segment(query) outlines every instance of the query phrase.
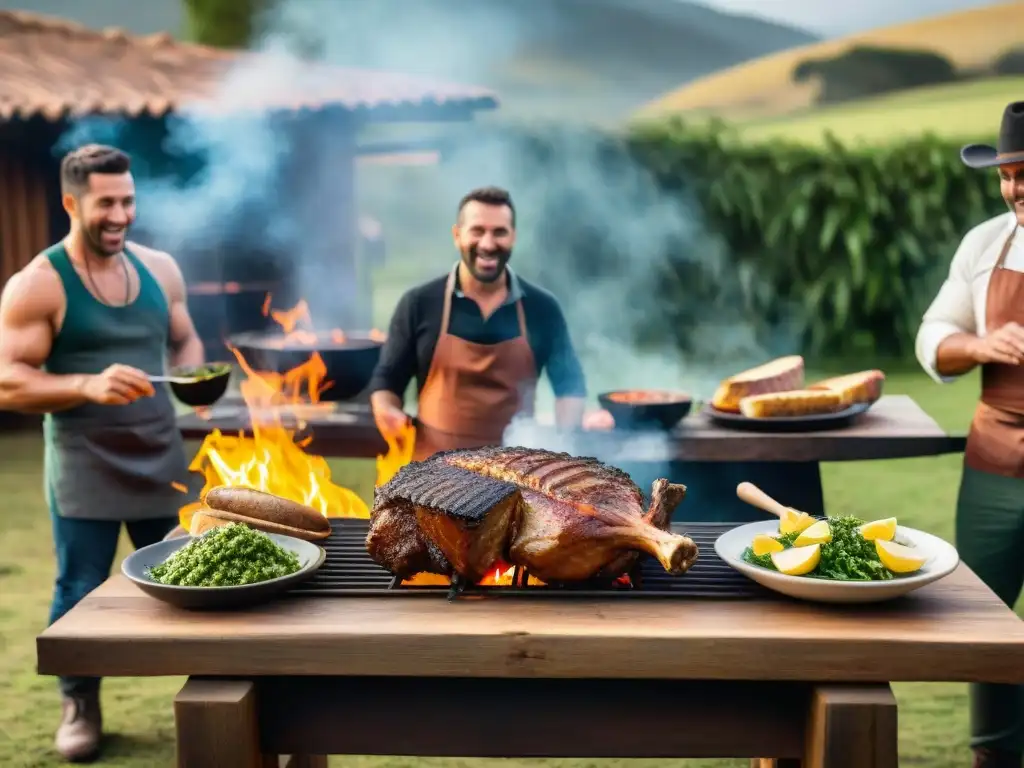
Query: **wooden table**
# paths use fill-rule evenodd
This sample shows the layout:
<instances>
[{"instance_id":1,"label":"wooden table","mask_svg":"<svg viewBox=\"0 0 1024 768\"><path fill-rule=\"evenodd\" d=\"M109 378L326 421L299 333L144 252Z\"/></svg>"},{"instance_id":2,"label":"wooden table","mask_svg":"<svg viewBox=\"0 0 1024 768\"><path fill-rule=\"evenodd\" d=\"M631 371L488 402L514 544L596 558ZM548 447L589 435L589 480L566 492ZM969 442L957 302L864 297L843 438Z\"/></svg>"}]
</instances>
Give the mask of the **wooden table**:
<instances>
[{"instance_id":1,"label":"wooden table","mask_svg":"<svg viewBox=\"0 0 1024 768\"><path fill-rule=\"evenodd\" d=\"M735 486L743 480L752 481L788 504L820 516L824 509L819 463L932 456L963 452L965 436L950 436L907 395L886 395L852 426L840 429L804 434L754 433L720 427L699 413L686 418L670 433L638 434L619 431L597 432L561 432L549 426L533 425L516 436L519 444L563 450L576 455L594 456L627 470L644 489L659 475L687 485L690 491L677 519L742 521L756 519L757 512L735 499ZM308 420L306 429L313 438L306 450L326 456L372 459L388 450L375 427L368 404L337 404L335 412ZM243 404L226 400L212 409L209 421L190 413L179 418L179 426L186 439L200 439L215 428L228 432L245 431L250 424Z\"/></svg>"},{"instance_id":2,"label":"wooden table","mask_svg":"<svg viewBox=\"0 0 1024 768\"><path fill-rule=\"evenodd\" d=\"M825 606L772 597L754 600L716 600L523 598L466 599L290 597L240 613L182 612L147 596L119 574L106 582L37 638L38 667L41 674L117 676L190 675L175 704L179 768L250 768L277 755L363 754L510 757L773 757L760 763L815 768L896 768L897 760L896 706L889 681L978 681L1024 684L1024 624L963 564L952 575L901 600L875 606ZM315 758L299 757L295 764L314 765Z\"/></svg>"}]
</instances>

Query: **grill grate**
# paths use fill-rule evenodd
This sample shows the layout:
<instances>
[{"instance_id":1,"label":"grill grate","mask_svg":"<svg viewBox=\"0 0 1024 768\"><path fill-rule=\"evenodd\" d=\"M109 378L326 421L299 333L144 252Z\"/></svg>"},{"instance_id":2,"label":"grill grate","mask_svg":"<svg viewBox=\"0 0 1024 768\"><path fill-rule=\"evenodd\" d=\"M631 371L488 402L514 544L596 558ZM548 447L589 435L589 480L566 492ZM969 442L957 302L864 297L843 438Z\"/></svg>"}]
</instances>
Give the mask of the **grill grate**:
<instances>
[{"instance_id":1,"label":"grill grate","mask_svg":"<svg viewBox=\"0 0 1024 768\"><path fill-rule=\"evenodd\" d=\"M736 526L729 524L707 523L673 524L673 529L690 536L701 550L697 563L684 575L671 577L652 557L643 556L639 564L640 573L634 575L634 586L598 587L583 585L577 587L523 586L474 586L466 588L463 594L483 594L499 596L564 597L568 596L612 598L661 597L713 599L749 599L767 597L770 593L732 568L719 558L713 548L718 536ZM288 591L292 595L349 596L378 596L449 595L449 587L441 585L403 586L387 571L372 560L364 548L368 525L367 520L331 519L332 535L321 544L327 551L326 561L312 577ZM514 584L521 585L526 580L517 572Z\"/></svg>"}]
</instances>

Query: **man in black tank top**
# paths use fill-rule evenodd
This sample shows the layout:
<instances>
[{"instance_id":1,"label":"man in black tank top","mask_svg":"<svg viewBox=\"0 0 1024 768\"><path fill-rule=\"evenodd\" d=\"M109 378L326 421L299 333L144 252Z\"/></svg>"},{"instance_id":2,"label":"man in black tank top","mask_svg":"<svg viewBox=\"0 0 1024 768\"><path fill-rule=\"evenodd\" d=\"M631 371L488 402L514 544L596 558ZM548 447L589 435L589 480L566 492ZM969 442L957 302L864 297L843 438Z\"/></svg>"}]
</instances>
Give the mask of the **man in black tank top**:
<instances>
[{"instance_id":1,"label":"man in black tank top","mask_svg":"<svg viewBox=\"0 0 1024 768\"><path fill-rule=\"evenodd\" d=\"M0 299L0 409L44 414L45 490L52 521L58 572L49 622L57 620L109 576L122 523L137 548L161 540L177 523L177 510L186 499L171 484L197 485L198 476L190 475L172 401L165 385L154 388L148 377L164 373L165 365L195 365L203 362L203 348L187 311L184 281L174 260L168 255L126 242L127 231L135 217L134 185L127 155L113 148L89 145L67 155L61 166L63 201L72 223L69 234L9 280ZM54 741L61 755L71 761L89 760L98 754L102 728L98 678L60 678L64 713Z\"/></svg>"}]
</instances>

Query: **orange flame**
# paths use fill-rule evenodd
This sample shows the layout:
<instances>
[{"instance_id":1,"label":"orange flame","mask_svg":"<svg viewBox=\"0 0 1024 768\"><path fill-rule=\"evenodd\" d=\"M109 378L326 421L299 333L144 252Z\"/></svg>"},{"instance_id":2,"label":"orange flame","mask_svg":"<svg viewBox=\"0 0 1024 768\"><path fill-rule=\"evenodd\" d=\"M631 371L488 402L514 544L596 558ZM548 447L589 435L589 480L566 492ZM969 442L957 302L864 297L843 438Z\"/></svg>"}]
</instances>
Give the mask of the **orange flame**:
<instances>
[{"instance_id":1,"label":"orange flame","mask_svg":"<svg viewBox=\"0 0 1024 768\"><path fill-rule=\"evenodd\" d=\"M189 467L190 471L204 475L203 497L211 487L222 485L254 488L313 507L327 517L369 518L368 506L355 492L332 483L329 465L323 457L304 452L309 439L296 442L296 431L306 426L300 417L303 412L323 410L319 395L331 384L326 380L326 366L318 353L314 352L305 362L283 374L254 371L239 352L231 348L246 377L239 386L249 414L253 437L224 435L218 429L207 435ZM273 312L273 316L289 335L299 332L297 326L309 313L304 301L287 312ZM187 530L194 512L201 507L201 502L192 502L179 510L180 524ZM269 311L269 294L264 307ZM290 426L285 420L296 422Z\"/></svg>"},{"instance_id":2,"label":"orange flame","mask_svg":"<svg viewBox=\"0 0 1024 768\"><path fill-rule=\"evenodd\" d=\"M415 443L416 431L414 426L410 421L396 438L384 437L389 449L386 454L377 456L376 467L376 486L380 487L393 478L401 468L411 462Z\"/></svg>"},{"instance_id":3,"label":"orange flame","mask_svg":"<svg viewBox=\"0 0 1024 768\"><path fill-rule=\"evenodd\" d=\"M512 586L515 573L515 567L499 560L478 583L478 586ZM402 586L450 586L450 579L443 575L428 573L420 573L402 581ZM528 586L544 586L544 582L532 576L528 576Z\"/></svg>"}]
</instances>

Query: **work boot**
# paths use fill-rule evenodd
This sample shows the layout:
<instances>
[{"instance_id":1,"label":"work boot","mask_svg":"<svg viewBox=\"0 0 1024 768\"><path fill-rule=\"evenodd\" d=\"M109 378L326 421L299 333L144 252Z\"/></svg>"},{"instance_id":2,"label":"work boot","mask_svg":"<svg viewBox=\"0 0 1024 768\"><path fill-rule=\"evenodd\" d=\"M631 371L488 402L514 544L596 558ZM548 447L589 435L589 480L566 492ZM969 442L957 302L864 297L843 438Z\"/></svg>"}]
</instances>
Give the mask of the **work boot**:
<instances>
[{"instance_id":1,"label":"work boot","mask_svg":"<svg viewBox=\"0 0 1024 768\"><path fill-rule=\"evenodd\" d=\"M1024 763L1024 755L1019 752L1014 752L981 747L973 748L974 758L972 768L1021 768Z\"/></svg>"},{"instance_id":2,"label":"work boot","mask_svg":"<svg viewBox=\"0 0 1024 768\"><path fill-rule=\"evenodd\" d=\"M63 695L62 706L62 720L55 737L55 746L59 754L68 762L90 762L98 756L102 732L102 718L98 692Z\"/></svg>"}]
</instances>

